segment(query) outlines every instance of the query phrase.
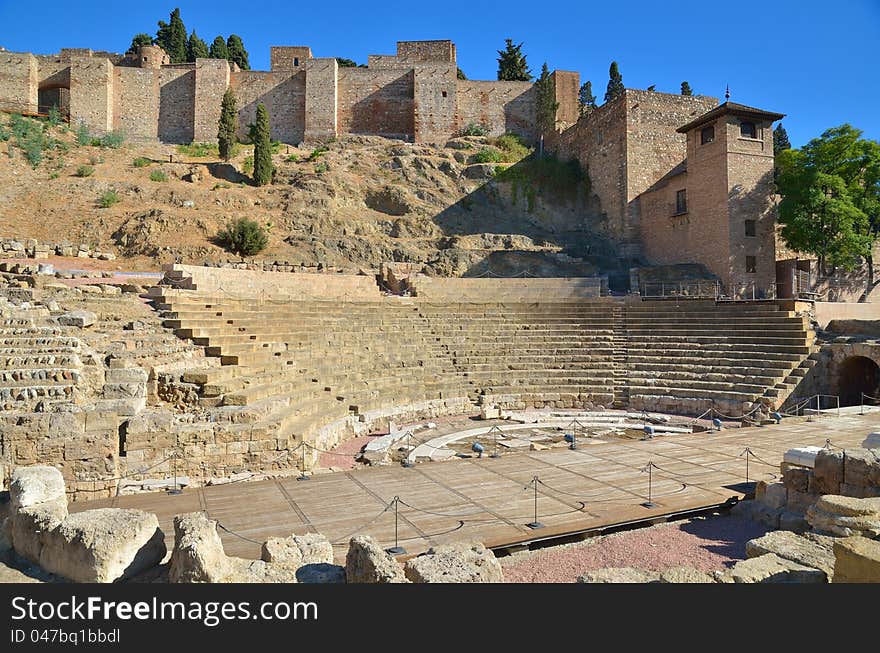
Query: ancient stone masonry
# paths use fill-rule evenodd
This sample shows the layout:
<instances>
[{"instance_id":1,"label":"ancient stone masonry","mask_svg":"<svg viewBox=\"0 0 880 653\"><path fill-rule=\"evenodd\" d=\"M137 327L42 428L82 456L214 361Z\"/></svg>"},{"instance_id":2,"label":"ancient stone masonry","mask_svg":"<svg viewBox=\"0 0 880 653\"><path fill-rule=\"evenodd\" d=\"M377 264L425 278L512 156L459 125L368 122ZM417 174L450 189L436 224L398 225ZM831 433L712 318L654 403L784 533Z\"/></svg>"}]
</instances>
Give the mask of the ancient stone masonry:
<instances>
[{"instance_id":1,"label":"ancient stone masonry","mask_svg":"<svg viewBox=\"0 0 880 653\"><path fill-rule=\"evenodd\" d=\"M333 57L315 58L308 46L272 46L270 71L243 71L223 60L201 59L189 64L169 64L167 55L157 46L143 46L137 54L123 56L88 50L63 50L60 55L46 56L23 53L0 53L0 108L10 111L45 112L54 103L76 123L84 123L94 134L117 130L134 139L182 143L215 139L221 99L226 88L232 88L238 100L240 135L245 136L259 103L266 105L271 117L272 138L293 143L331 139L345 133L371 134L424 142L442 142L470 123L484 124L493 135L511 132L534 138L534 86L529 82L458 81L455 44L447 41L398 41L397 55L370 55L368 68L340 68ZM576 120L578 73L557 71L557 98L560 103L560 125L571 125Z\"/></svg>"}]
</instances>

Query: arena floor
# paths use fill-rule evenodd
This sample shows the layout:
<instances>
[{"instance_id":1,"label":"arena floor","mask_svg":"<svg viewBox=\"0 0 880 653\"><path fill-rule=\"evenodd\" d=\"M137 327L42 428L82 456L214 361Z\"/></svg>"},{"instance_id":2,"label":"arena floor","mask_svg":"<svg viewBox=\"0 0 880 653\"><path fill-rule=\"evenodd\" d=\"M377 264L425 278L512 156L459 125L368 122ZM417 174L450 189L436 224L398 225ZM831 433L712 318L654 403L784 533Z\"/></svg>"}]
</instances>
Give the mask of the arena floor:
<instances>
[{"instance_id":1,"label":"arena floor","mask_svg":"<svg viewBox=\"0 0 880 653\"><path fill-rule=\"evenodd\" d=\"M410 469L397 465L315 475L305 482L292 477L183 490L182 494L153 493L124 496L108 500L70 504L72 511L108 506L141 509L157 513L170 550L173 543L173 515L202 510L222 525L221 534L227 554L258 559L261 543L269 537L314 532L325 534L335 545L338 557L344 557L351 534L369 534L390 548L397 542L409 554L420 553L433 545L451 541L478 540L493 548L716 505L744 494L748 456L750 480L775 480L784 451L800 445L858 447L868 433L880 429L880 409L862 416L856 410L838 416L787 420L779 425L657 437L650 440L580 444L578 449L505 453L499 458L476 458L419 464ZM537 518L545 527L536 530L526 526L535 519L534 477L538 477ZM651 507L645 507L649 488L647 463L651 462Z\"/></svg>"}]
</instances>

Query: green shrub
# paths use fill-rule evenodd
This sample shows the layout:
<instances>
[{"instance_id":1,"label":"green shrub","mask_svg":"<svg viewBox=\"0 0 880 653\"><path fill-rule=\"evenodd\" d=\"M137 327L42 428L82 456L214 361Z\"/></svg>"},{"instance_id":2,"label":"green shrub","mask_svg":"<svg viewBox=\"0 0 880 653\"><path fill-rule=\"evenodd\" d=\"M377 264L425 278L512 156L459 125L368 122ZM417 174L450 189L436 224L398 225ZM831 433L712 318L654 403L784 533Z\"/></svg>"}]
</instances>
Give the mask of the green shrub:
<instances>
[{"instance_id":1,"label":"green shrub","mask_svg":"<svg viewBox=\"0 0 880 653\"><path fill-rule=\"evenodd\" d=\"M18 114L12 114L9 125L11 133L6 137L11 140L14 136L14 142L17 147L22 150L29 163L35 168L43 160L43 151L53 149L55 141L48 136L41 121L30 119Z\"/></svg>"},{"instance_id":2,"label":"green shrub","mask_svg":"<svg viewBox=\"0 0 880 653\"><path fill-rule=\"evenodd\" d=\"M230 185L226 183L220 182L215 184L212 188L212 190L225 189L230 188Z\"/></svg>"},{"instance_id":3,"label":"green shrub","mask_svg":"<svg viewBox=\"0 0 880 653\"><path fill-rule=\"evenodd\" d=\"M99 200L99 204L101 208L108 208L119 202L120 198L115 190L112 189L105 192L100 196Z\"/></svg>"},{"instance_id":4,"label":"green shrub","mask_svg":"<svg viewBox=\"0 0 880 653\"><path fill-rule=\"evenodd\" d=\"M139 157L133 160L132 165L136 168L140 168L149 166L151 164L151 160L147 158L143 157Z\"/></svg>"},{"instance_id":5,"label":"green shrub","mask_svg":"<svg viewBox=\"0 0 880 653\"><path fill-rule=\"evenodd\" d=\"M241 256L252 256L263 250L268 242L268 237L264 229L256 222L245 218L241 218L229 224L217 234L217 241L226 249Z\"/></svg>"},{"instance_id":6,"label":"green shrub","mask_svg":"<svg viewBox=\"0 0 880 653\"><path fill-rule=\"evenodd\" d=\"M112 131L105 134L100 140L100 146L115 149L120 148L124 142L124 133L117 131Z\"/></svg>"},{"instance_id":7,"label":"green shrub","mask_svg":"<svg viewBox=\"0 0 880 653\"><path fill-rule=\"evenodd\" d=\"M209 143L204 142L200 143L181 144L177 146L178 153L194 157L220 157L218 143Z\"/></svg>"},{"instance_id":8,"label":"green shrub","mask_svg":"<svg viewBox=\"0 0 880 653\"><path fill-rule=\"evenodd\" d=\"M254 157L251 155L245 158L242 165L242 173L249 175L253 172L254 164Z\"/></svg>"},{"instance_id":9,"label":"green shrub","mask_svg":"<svg viewBox=\"0 0 880 653\"><path fill-rule=\"evenodd\" d=\"M316 160L330 149L326 146L319 146L312 151L309 156L307 160L312 161Z\"/></svg>"},{"instance_id":10,"label":"green shrub","mask_svg":"<svg viewBox=\"0 0 880 653\"><path fill-rule=\"evenodd\" d=\"M62 117L59 109L57 105L53 105L48 112L48 116L47 120L49 125L54 127L60 125L62 122Z\"/></svg>"},{"instance_id":11,"label":"green shrub","mask_svg":"<svg viewBox=\"0 0 880 653\"><path fill-rule=\"evenodd\" d=\"M150 174L150 180L156 182L163 182L167 181L167 175L161 170L152 170Z\"/></svg>"},{"instance_id":12,"label":"green shrub","mask_svg":"<svg viewBox=\"0 0 880 653\"><path fill-rule=\"evenodd\" d=\"M272 154L278 154L283 144L281 141L271 140L270 143L270 150Z\"/></svg>"},{"instance_id":13,"label":"green shrub","mask_svg":"<svg viewBox=\"0 0 880 653\"><path fill-rule=\"evenodd\" d=\"M473 161L476 163L499 163L504 162L505 158L499 150L494 148L481 148L473 157Z\"/></svg>"},{"instance_id":14,"label":"green shrub","mask_svg":"<svg viewBox=\"0 0 880 653\"><path fill-rule=\"evenodd\" d=\"M59 174L58 172L54 172L49 175L49 179L52 180L57 179L59 178Z\"/></svg>"},{"instance_id":15,"label":"green shrub","mask_svg":"<svg viewBox=\"0 0 880 653\"><path fill-rule=\"evenodd\" d=\"M96 165L104 162L104 158L96 155L92 155L89 157L89 161L92 166Z\"/></svg>"},{"instance_id":16,"label":"green shrub","mask_svg":"<svg viewBox=\"0 0 880 653\"><path fill-rule=\"evenodd\" d=\"M491 144L501 151L506 162L516 162L528 156L532 151L519 136L512 134L505 134L491 140Z\"/></svg>"},{"instance_id":17,"label":"green shrub","mask_svg":"<svg viewBox=\"0 0 880 653\"><path fill-rule=\"evenodd\" d=\"M471 122L461 130L461 136L487 136L490 130L490 129L487 125Z\"/></svg>"},{"instance_id":18,"label":"green shrub","mask_svg":"<svg viewBox=\"0 0 880 653\"><path fill-rule=\"evenodd\" d=\"M327 164L323 162L316 164L314 168L316 174L322 174L328 171L328 169L329 169Z\"/></svg>"},{"instance_id":19,"label":"green shrub","mask_svg":"<svg viewBox=\"0 0 880 653\"><path fill-rule=\"evenodd\" d=\"M94 168L89 165L80 165L77 169L76 176L82 178L91 176L94 172Z\"/></svg>"},{"instance_id":20,"label":"green shrub","mask_svg":"<svg viewBox=\"0 0 880 653\"><path fill-rule=\"evenodd\" d=\"M299 158L297 154L292 154L288 156L287 155L286 160L288 162L295 163L299 161Z\"/></svg>"}]
</instances>

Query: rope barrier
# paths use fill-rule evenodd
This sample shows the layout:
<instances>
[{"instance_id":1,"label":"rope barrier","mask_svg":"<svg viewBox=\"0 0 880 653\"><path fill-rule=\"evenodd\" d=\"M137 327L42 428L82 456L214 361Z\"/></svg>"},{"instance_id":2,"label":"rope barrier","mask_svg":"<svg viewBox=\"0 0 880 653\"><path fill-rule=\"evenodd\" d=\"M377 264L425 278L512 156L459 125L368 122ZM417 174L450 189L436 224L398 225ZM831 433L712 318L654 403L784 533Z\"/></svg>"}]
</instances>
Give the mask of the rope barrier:
<instances>
[{"instance_id":1,"label":"rope barrier","mask_svg":"<svg viewBox=\"0 0 880 653\"><path fill-rule=\"evenodd\" d=\"M218 520L217 526L224 531L228 533L245 541L257 544L262 546L263 542L258 541L247 537L229 529L222 524Z\"/></svg>"}]
</instances>

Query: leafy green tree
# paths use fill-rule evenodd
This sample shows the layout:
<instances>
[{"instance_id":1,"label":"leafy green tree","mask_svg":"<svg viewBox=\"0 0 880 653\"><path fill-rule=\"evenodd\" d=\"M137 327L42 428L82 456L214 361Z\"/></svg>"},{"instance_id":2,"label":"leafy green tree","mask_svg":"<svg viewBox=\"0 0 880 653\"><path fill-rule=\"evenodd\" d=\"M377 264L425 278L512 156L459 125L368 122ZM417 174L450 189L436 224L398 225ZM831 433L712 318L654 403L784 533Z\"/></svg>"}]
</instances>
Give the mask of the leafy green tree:
<instances>
[{"instance_id":1,"label":"leafy green tree","mask_svg":"<svg viewBox=\"0 0 880 653\"><path fill-rule=\"evenodd\" d=\"M460 80L466 80L468 79L466 75L459 66L458 68L457 66L457 79Z\"/></svg>"},{"instance_id":2,"label":"leafy green tree","mask_svg":"<svg viewBox=\"0 0 880 653\"><path fill-rule=\"evenodd\" d=\"M209 58L209 49L205 41L197 36L195 30L193 30L187 43L188 61L195 62L197 58Z\"/></svg>"},{"instance_id":3,"label":"leafy green tree","mask_svg":"<svg viewBox=\"0 0 880 653\"><path fill-rule=\"evenodd\" d=\"M531 81L533 77L527 64L525 55L521 51L523 43L514 46L512 39L506 39L505 50L498 50L498 71L497 78L501 81Z\"/></svg>"},{"instance_id":4,"label":"leafy green tree","mask_svg":"<svg viewBox=\"0 0 880 653\"><path fill-rule=\"evenodd\" d=\"M773 133L773 140L774 156L778 156L782 151L791 149L791 144L786 131L781 121L774 130Z\"/></svg>"},{"instance_id":5,"label":"leafy green tree","mask_svg":"<svg viewBox=\"0 0 880 653\"><path fill-rule=\"evenodd\" d=\"M271 150L269 114L262 102L257 107L254 134L254 166L253 179L256 185L261 186L271 183L273 173L272 154Z\"/></svg>"},{"instance_id":6,"label":"leafy green tree","mask_svg":"<svg viewBox=\"0 0 880 653\"><path fill-rule=\"evenodd\" d=\"M225 39L221 36L217 35L209 48L209 58L218 59L229 59L229 54Z\"/></svg>"},{"instance_id":7,"label":"leafy green tree","mask_svg":"<svg viewBox=\"0 0 880 653\"><path fill-rule=\"evenodd\" d=\"M593 93L591 81L587 81L580 87L578 97L580 114L581 116L589 114L597 107L596 102L596 98Z\"/></svg>"},{"instance_id":8,"label":"leafy green tree","mask_svg":"<svg viewBox=\"0 0 880 653\"><path fill-rule=\"evenodd\" d=\"M357 63L353 60L350 59L337 57L336 59L339 67L357 67Z\"/></svg>"},{"instance_id":9,"label":"leafy green tree","mask_svg":"<svg viewBox=\"0 0 880 653\"><path fill-rule=\"evenodd\" d=\"M175 8L170 15L170 22L158 21L159 28L156 37L156 43L162 47L168 55L172 64L187 62L187 32L184 24L181 18L179 8Z\"/></svg>"},{"instance_id":10,"label":"leafy green tree","mask_svg":"<svg viewBox=\"0 0 880 653\"><path fill-rule=\"evenodd\" d=\"M238 65L241 70L250 70L248 58L248 53L245 49L241 37L232 33L227 40L228 59Z\"/></svg>"},{"instance_id":11,"label":"leafy green tree","mask_svg":"<svg viewBox=\"0 0 880 653\"><path fill-rule=\"evenodd\" d=\"M681 96L693 96L692 89L687 81L683 81L681 84Z\"/></svg>"},{"instance_id":12,"label":"leafy green tree","mask_svg":"<svg viewBox=\"0 0 880 653\"><path fill-rule=\"evenodd\" d=\"M543 153L543 140L546 134L554 130L556 126L556 114L559 104L556 100L555 95L555 88L554 79L550 74L546 61L542 67L540 76L535 83L536 93L536 121L541 137L541 153Z\"/></svg>"},{"instance_id":13,"label":"leafy green tree","mask_svg":"<svg viewBox=\"0 0 880 653\"><path fill-rule=\"evenodd\" d=\"M221 105L221 113L218 126L218 147L220 156L227 162L233 154L236 141L236 134L238 126L236 100L231 88L228 88L224 94Z\"/></svg>"},{"instance_id":14,"label":"leafy green tree","mask_svg":"<svg viewBox=\"0 0 880 653\"><path fill-rule=\"evenodd\" d=\"M846 270L854 270L863 259L868 273L866 289L859 301L864 301L875 287L872 248L880 230L880 142L860 138L862 133L848 124L829 129L800 149L781 150L778 159L777 188L782 197L779 207L779 221L782 225L781 234L788 246L796 251L817 255L820 273L825 273L827 265L839 266Z\"/></svg>"},{"instance_id":15,"label":"leafy green tree","mask_svg":"<svg viewBox=\"0 0 880 653\"><path fill-rule=\"evenodd\" d=\"M141 46L149 45L153 45L153 37L145 33L139 33L133 37L129 48L126 52L126 54L137 54Z\"/></svg>"},{"instance_id":16,"label":"leafy green tree","mask_svg":"<svg viewBox=\"0 0 880 653\"><path fill-rule=\"evenodd\" d=\"M613 61L610 66L609 73L609 79L604 100L606 103L615 99L623 94L625 89L622 79L622 75L620 74L617 62Z\"/></svg>"},{"instance_id":17,"label":"leafy green tree","mask_svg":"<svg viewBox=\"0 0 880 653\"><path fill-rule=\"evenodd\" d=\"M257 222L244 218L240 218L234 222L228 223L225 228L217 234L217 241L225 248L241 256L252 256L263 250L268 242L268 237L263 227Z\"/></svg>"}]
</instances>

